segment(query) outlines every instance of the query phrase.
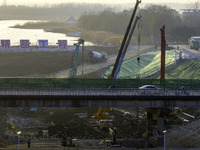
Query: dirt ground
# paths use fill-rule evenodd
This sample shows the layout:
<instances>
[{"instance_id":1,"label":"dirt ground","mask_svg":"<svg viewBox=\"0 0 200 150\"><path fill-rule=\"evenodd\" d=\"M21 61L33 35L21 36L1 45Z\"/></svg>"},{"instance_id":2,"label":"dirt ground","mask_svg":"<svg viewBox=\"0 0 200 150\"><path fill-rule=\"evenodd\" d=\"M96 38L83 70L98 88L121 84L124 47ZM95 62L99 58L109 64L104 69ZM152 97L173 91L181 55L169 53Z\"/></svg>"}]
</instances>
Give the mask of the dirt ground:
<instances>
[{"instance_id":1,"label":"dirt ground","mask_svg":"<svg viewBox=\"0 0 200 150\"><path fill-rule=\"evenodd\" d=\"M107 147L106 145L102 144L99 143L100 140L84 140L82 143L83 145L80 145L76 147L65 147L61 146L61 145L58 141L44 142L31 143L31 147L29 148L27 147L27 143L20 143L19 147L20 149L21 150L112 150L120 150L118 149L125 150L136 150L135 148L116 147ZM192 148L171 148L167 146L166 145L166 150L199 150L200 148L200 147ZM18 144L17 144L10 146L6 148L0 148L0 150L14 150L18 149ZM163 147L159 147L161 148L142 148L136 149L139 150L163 150ZM76 143L81 143L79 140L79 142Z\"/></svg>"},{"instance_id":2,"label":"dirt ground","mask_svg":"<svg viewBox=\"0 0 200 150\"><path fill-rule=\"evenodd\" d=\"M56 138L50 137L49 140L40 138L32 138L31 145L31 149L36 150L54 149L71 150L78 149L82 150L111 149L135 149L130 146L136 147L139 146L144 147L145 143L145 139L141 140L145 131L145 116L142 109L139 112L139 120L134 117L124 117L123 114L118 111L113 110L108 113L115 116L115 121L114 123L117 128L117 143L119 144L128 146L129 147L113 148L115 147L110 148L100 142L108 137L108 132L99 130L90 123L91 119L91 115L97 111L97 108L91 108L87 109L83 108L78 108L76 109L67 109L61 113L66 117L63 117L60 113L56 114L54 119L51 117L54 122L61 120L66 120L66 122L62 121L62 123L69 127L68 129L72 130L73 130L72 136L77 137L73 142L74 145L78 144L78 147L62 147L61 144L62 138ZM184 109L183 111L195 116L197 118L192 119L188 122L184 122L179 119L175 116L171 116L170 118L166 118L165 125L167 131L166 136L166 146L167 150L194 150L199 148L200 146L199 136L200 130L199 126L200 122L200 111L198 108L192 109ZM17 137L13 145L9 145L5 148L0 148L0 149L11 150L15 150L18 148ZM82 119L77 118L76 113L86 112L87 110L88 118ZM33 116L45 117L47 112L53 112L50 109L44 113L40 110ZM26 140L22 140L20 145L20 149L24 150L28 150ZM131 111L133 114L137 111L129 107L124 109ZM49 128L49 132L50 136L54 135ZM70 134L71 132L67 130L66 133ZM91 138L87 138L88 133ZM143 148L137 148L142 149Z\"/></svg>"},{"instance_id":3,"label":"dirt ground","mask_svg":"<svg viewBox=\"0 0 200 150\"><path fill-rule=\"evenodd\" d=\"M98 111L98 108L87 108L61 109L63 110L57 109L48 109L48 110L40 108L38 112L32 113L27 113L27 114L19 109L11 110L13 109L7 110L11 114L15 114L16 116L27 117L31 118L36 117L34 120L37 120L37 118L45 118L45 124L51 123L47 129L49 132L49 140L43 140L41 135L39 133L41 129L41 131L45 128L39 128L35 134L31 139L32 148L39 149L39 148L44 149L49 147L60 148L62 149L61 143L63 134L67 136L67 140L69 144L69 137L74 137L75 140L72 142L75 144L77 143L79 145L79 149L85 147L85 149L94 149L95 146L98 149L105 149L106 147L100 143L102 139L107 139L109 136L107 131L102 131L95 123L95 119L92 119L91 116ZM145 131L145 119L139 119L142 120L136 123L132 117L124 117L121 112L112 110L113 111L109 111L109 114L115 117L114 122L114 126L117 127L117 140L119 144L122 139L130 139L134 137L138 138L142 136ZM21 140L22 148L27 149L27 138L25 134L27 135L26 131L24 126L20 129L23 134L21 136ZM14 141L7 141L7 146L6 150L11 149L16 149L17 145L17 137L15 137ZM62 135L54 136L60 131L54 131L61 125L66 127ZM76 114L83 113L87 112L87 118L79 118ZM57 126L53 127L51 124L52 120ZM55 112L54 115L49 115L48 116L49 112ZM14 123L17 124L17 128L22 125L19 123ZM127 108L129 110L133 110L135 109ZM142 117L144 114L139 115ZM127 143L127 140L123 142ZM126 122L123 121L126 120ZM1 130L4 131L4 129Z\"/></svg>"},{"instance_id":4,"label":"dirt ground","mask_svg":"<svg viewBox=\"0 0 200 150\"><path fill-rule=\"evenodd\" d=\"M72 67L75 53L74 51L60 50L55 50L55 48L52 52L52 50L42 51L36 50L38 51L24 51L26 52L21 51L11 50L7 50L7 52L3 51L0 51L0 77L46 77L50 74L52 74ZM88 46L84 46L84 51L80 51L79 54L78 65L88 62L88 55L89 51L97 51L103 53L107 53L108 55L115 54L118 49L119 48L113 47L104 47Z\"/></svg>"},{"instance_id":5,"label":"dirt ground","mask_svg":"<svg viewBox=\"0 0 200 150\"><path fill-rule=\"evenodd\" d=\"M91 141L87 140L76 142L74 142L74 144L77 143L75 144L79 143L81 145L74 147L65 147L61 146L61 142L57 140L58 141L35 141L31 142L31 146L32 147L28 148L28 144L23 142L24 143L20 143L20 150L31 150L29 149L34 150L69 150L86 149L91 149L91 147L95 148L92 146L96 144L98 145L97 148L98 150L100 147L100 149L104 147L105 148L107 148L103 145L100 145L99 142L101 140L95 140ZM16 150L18 148L18 144L13 145L9 146L6 148L4 148L6 150ZM3 150L3 147L2 149L0 150ZM83 147L84 144L84 149ZM99 145L99 148L98 147Z\"/></svg>"}]
</instances>

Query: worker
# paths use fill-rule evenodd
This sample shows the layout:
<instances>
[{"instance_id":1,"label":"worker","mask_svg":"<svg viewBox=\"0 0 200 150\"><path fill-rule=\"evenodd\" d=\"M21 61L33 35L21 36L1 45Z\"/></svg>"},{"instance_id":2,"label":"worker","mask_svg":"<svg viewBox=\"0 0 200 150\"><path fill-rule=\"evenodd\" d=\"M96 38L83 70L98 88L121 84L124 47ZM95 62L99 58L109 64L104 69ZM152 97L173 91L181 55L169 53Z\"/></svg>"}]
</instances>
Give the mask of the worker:
<instances>
[{"instance_id":1,"label":"worker","mask_svg":"<svg viewBox=\"0 0 200 150\"><path fill-rule=\"evenodd\" d=\"M140 57L137 57L137 60L139 64L140 62Z\"/></svg>"},{"instance_id":2,"label":"worker","mask_svg":"<svg viewBox=\"0 0 200 150\"><path fill-rule=\"evenodd\" d=\"M64 137L62 142L62 146L66 147L67 143L66 137Z\"/></svg>"},{"instance_id":3,"label":"worker","mask_svg":"<svg viewBox=\"0 0 200 150\"><path fill-rule=\"evenodd\" d=\"M28 145L28 148L30 148L30 144L31 142L30 137L27 141Z\"/></svg>"},{"instance_id":4,"label":"worker","mask_svg":"<svg viewBox=\"0 0 200 150\"><path fill-rule=\"evenodd\" d=\"M126 124L126 120L124 120L124 126Z\"/></svg>"},{"instance_id":5,"label":"worker","mask_svg":"<svg viewBox=\"0 0 200 150\"><path fill-rule=\"evenodd\" d=\"M101 144L105 145L105 139L102 139L100 143Z\"/></svg>"},{"instance_id":6,"label":"worker","mask_svg":"<svg viewBox=\"0 0 200 150\"><path fill-rule=\"evenodd\" d=\"M69 147L72 147L73 146L72 142L72 138L70 138L69 143Z\"/></svg>"}]
</instances>

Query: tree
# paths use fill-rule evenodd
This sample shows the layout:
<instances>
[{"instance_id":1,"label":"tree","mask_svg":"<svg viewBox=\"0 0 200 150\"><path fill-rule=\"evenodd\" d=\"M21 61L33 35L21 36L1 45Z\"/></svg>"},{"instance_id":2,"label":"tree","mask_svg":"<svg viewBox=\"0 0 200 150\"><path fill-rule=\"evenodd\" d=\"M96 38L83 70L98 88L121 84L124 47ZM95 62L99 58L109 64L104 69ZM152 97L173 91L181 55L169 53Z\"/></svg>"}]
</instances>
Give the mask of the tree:
<instances>
[{"instance_id":1,"label":"tree","mask_svg":"<svg viewBox=\"0 0 200 150\"><path fill-rule=\"evenodd\" d=\"M180 16L177 11L166 6L158 5L148 5L148 6L141 10L140 13L142 17L143 23L143 31L142 29L143 36L148 36L155 39L153 40L156 41L160 36L160 28L164 25L166 25L166 34L170 34L167 32L169 31L175 27L180 25L181 24L181 20Z\"/></svg>"},{"instance_id":2,"label":"tree","mask_svg":"<svg viewBox=\"0 0 200 150\"><path fill-rule=\"evenodd\" d=\"M195 2L189 4L188 7L188 12L185 12L183 15L183 21L186 26L190 27L199 28L200 24L200 14L199 16L200 12L200 3L199 1L195 1Z\"/></svg>"},{"instance_id":3,"label":"tree","mask_svg":"<svg viewBox=\"0 0 200 150\"><path fill-rule=\"evenodd\" d=\"M200 2L198 1L194 1L196 2L189 3L189 9L193 9L196 13L199 9L200 7Z\"/></svg>"}]
</instances>

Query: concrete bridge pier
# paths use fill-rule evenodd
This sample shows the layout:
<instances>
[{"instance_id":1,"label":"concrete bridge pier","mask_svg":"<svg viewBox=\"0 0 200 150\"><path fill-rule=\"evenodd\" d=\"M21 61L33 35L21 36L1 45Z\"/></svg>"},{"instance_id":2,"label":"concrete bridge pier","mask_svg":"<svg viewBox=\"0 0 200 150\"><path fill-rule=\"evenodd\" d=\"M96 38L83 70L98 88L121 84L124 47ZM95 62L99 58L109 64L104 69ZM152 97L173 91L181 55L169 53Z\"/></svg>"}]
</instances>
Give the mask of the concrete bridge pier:
<instances>
[{"instance_id":1,"label":"concrete bridge pier","mask_svg":"<svg viewBox=\"0 0 200 150\"><path fill-rule=\"evenodd\" d=\"M164 116L158 116L157 125L157 130L158 134L157 141L157 145L158 149L159 147L163 147L164 145L164 133L163 135L164 127Z\"/></svg>"},{"instance_id":2,"label":"concrete bridge pier","mask_svg":"<svg viewBox=\"0 0 200 150\"><path fill-rule=\"evenodd\" d=\"M153 148L156 143L155 144L155 139L153 139L153 132L154 128L153 123L153 114L149 112L147 112L146 115L146 146L144 147L149 148Z\"/></svg>"},{"instance_id":3,"label":"concrete bridge pier","mask_svg":"<svg viewBox=\"0 0 200 150\"><path fill-rule=\"evenodd\" d=\"M164 143L164 136L163 132L164 128L164 116L163 112L166 112L161 108L149 108L145 110L147 111L146 114L146 148L150 148L163 147Z\"/></svg>"}]
</instances>

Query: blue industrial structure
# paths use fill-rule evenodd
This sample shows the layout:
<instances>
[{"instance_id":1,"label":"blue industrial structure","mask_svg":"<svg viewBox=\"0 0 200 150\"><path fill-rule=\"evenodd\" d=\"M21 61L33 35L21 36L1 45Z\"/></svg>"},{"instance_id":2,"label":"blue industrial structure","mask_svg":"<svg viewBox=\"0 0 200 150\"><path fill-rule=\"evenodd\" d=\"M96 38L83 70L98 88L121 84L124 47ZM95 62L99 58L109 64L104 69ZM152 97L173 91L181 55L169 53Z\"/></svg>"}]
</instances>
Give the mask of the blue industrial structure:
<instances>
[{"instance_id":1,"label":"blue industrial structure","mask_svg":"<svg viewBox=\"0 0 200 150\"><path fill-rule=\"evenodd\" d=\"M77 47L76 48L75 54L74 61L72 69L70 76L70 78L75 78L77 74L78 59L79 57L79 48L81 44L84 45L84 40L83 39L79 39L77 44L73 44Z\"/></svg>"}]
</instances>

